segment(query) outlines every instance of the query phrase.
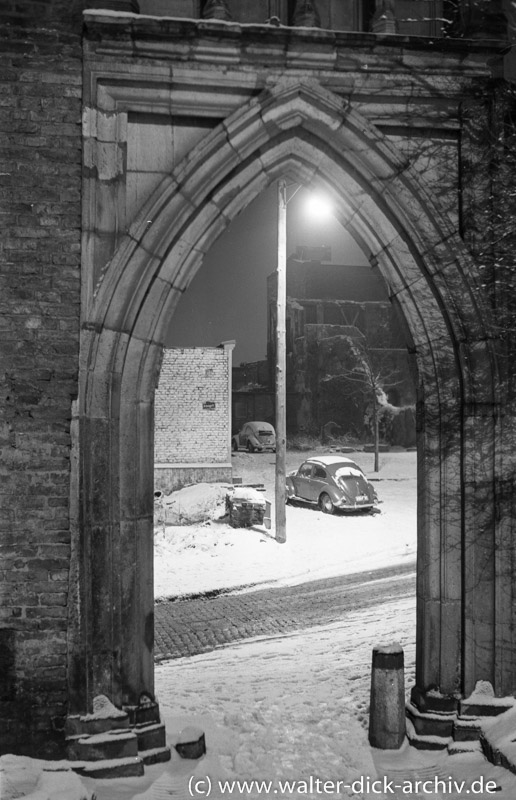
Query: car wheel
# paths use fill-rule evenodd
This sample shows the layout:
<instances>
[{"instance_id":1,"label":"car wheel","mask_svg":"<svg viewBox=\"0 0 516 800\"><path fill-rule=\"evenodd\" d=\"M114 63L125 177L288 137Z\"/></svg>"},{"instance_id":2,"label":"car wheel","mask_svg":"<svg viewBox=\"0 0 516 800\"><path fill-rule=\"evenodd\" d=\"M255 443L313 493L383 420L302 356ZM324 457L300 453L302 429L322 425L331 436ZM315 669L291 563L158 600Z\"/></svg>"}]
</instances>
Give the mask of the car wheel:
<instances>
[{"instance_id":1,"label":"car wheel","mask_svg":"<svg viewBox=\"0 0 516 800\"><path fill-rule=\"evenodd\" d=\"M329 514L333 514L335 510L335 507L330 497L327 493L323 493L319 498L319 508L325 513Z\"/></svg>"},{"instance_id":2,"label":"car wheel","mask_svg":"<svg viewBox=\"0 0 516 800\"><path fill-rule=\"evenodd\" d=\"M255 449L252 443L248 440L247 445L247 449L249 453L253 453Z\"/></svg>"},{"instance_id":3,"label":"car wheel","mask_svg":"<svg viewBox=\"0 0 516 800\"><path fill-rule=\"evenodd\" d=\"M232 440L232 449L234 452L238 450L238 445L236 441L234 440Z\"/></svg>"}]
</instances>

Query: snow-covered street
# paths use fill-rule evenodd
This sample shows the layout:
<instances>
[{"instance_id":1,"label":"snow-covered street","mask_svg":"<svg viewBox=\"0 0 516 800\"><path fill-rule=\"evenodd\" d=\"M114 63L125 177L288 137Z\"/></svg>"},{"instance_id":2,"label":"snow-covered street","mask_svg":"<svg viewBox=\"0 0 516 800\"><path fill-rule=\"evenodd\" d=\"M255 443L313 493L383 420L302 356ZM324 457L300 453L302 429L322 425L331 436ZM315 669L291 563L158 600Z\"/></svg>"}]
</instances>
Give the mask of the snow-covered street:
<instances>
[{"instance_id":1,"label":"snow-covered street","mask_svg":"<svg viewBox=\"0 0 516 800\"><path fill-rule=\"evenodd\" d=\"M279 545L274 539L274 517L270 532L259 526L248 529L232 529L228 522L210 520L216 500L211 492L199 489L198 498L185 490L185 500L191 508L197 502L198 516L202 516L203 493L205 505L205 520L193 525L157 527L155 537L155 594L156 598L189 595L222 589L261 585L288 585L326 577L349 574L414 561L416 552L416 452L381 453L379 472L373 473L373 454L364 452L346 453L342 457L354 459L375 486L380 502L376 514L359 513L327 515L315 508L289 505L287 509L287 542ZM274 454L240 452L233 455L233 472L247 484L263 484L268 500L274 500ZM312 453L287 452L287 470L296 468ZM221 488L220 497L222 515L224 492Z\"/></svg>"},{"instance_id":2,"label":"snow-covered street","mask_svg":"<svg viewBox=\"0 0 516 800\"><path fill-rule=\"evenodd\" d=\"M85 792L69 788L59 793L59 778L55 777L52 790L45 792L35 780L42 763L8 756L0 759L3 770L2 800L26 797L36 800L78 800L95 795L96 800L157 800L194 797L291 798L426 798L495 797L505 800L516 798L516 776L488 763L479 752L449 757L446 752L417 751L405 744L400 751L375 751L368 745L367 734L372 648L398 641L404 647L406 691L414 684L415 597L392 600L344 614L338 622L289 633L246 640L201 655L162 662L156 668L156 694L172 754L171 762L146 767L144 777L109 780L81 779ZM228 523L208 520L216 498L199 522L188 526L156 526L155 579L157 597L187 596L237 587L237 591L252 591L253 586L279 586L409 563L416 558L416 453L382 453L379 473L372 473L372 454L350 454L374 481L380 500L379 513L328 516L310 508L288 507L286 544L278 544L266 528L232 529ZM246 483L262 483L272 499L273 456L239 453L234 456L235 472ZM207 754L199 760L182 759L174 749L183 729L192 727L205 733ZM289 469L299 465L304 454L288 452Z\"/></svg>"}]
</instances>

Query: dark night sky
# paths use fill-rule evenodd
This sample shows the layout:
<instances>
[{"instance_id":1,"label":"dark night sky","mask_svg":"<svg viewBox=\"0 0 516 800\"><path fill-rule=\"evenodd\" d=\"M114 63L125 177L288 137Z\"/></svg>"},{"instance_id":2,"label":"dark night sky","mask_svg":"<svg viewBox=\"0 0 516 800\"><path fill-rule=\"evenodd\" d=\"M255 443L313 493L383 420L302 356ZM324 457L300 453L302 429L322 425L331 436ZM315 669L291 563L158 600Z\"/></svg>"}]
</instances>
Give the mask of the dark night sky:
<instances>
[{"instance_id":1,"label":"dark night sky","mask_svg":"<svg viewBox=\"0 0 516 800\"><path fill-rule=\"evenodd\" d=\"M236 339L233 364L264 359L266 354L266 277L276 269L277 227L277 189L273 186L253 201L232 223L213 245L198 272L180 301L168 330L166 346L216 346L223 341ZM332 246L332 263L337 264L368 264L366 257L352 238L333 217L323 222L310 219L302 204L307 194L302 190L288 203L287 254L293 254L299 245L317 246L322 244Z\"/></svg>"}]
</instances>

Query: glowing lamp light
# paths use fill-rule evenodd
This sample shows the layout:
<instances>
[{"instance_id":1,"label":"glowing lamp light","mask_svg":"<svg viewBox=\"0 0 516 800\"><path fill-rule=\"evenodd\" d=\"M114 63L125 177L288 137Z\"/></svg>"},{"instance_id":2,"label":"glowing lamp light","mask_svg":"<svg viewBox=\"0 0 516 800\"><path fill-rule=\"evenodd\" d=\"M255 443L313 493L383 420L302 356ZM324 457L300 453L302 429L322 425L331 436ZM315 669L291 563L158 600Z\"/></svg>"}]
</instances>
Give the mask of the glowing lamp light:
<instances>
[{"instance_id":1,"label":"glowing lamp light","mask_svg":"<svg viewBox=\"0 0 516 800\"><path fill-rule=\"evenodd\" d=\"M307 196L305 205L307 212L311 218L321 221L327 219L332 215L333 209L332 205L328 198L320 194L311 194Z\"/></svg>"}]
</instances>

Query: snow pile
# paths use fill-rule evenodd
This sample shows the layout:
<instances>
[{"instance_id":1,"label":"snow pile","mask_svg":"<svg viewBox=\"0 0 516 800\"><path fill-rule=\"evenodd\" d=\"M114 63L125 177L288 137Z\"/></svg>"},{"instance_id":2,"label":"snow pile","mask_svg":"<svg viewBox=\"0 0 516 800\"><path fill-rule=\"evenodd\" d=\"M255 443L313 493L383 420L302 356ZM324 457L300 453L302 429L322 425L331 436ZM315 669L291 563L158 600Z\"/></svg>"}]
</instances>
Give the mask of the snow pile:
<instances>
[{"instance_id":1,"label":"snow pile","mask_svg":"<svg viewBox=\"0 0 516 800\"><path fill-rule=\"evenodd\" d=\"M498 706L505 707L515 705L515 698L511 696L499 697L495 697L494 689L491 683L485 680L480 680L476 682L475 689L469 697L465 698L465 702L479 706L485 705L490 707Z\"/></svg>"},{"instance_id":2,"label":"snow pile","mask_svg":"<svg viewBox=\"0 0 516 800\"><path fill-rule=\"evenodd\" d=\"M354 477L361 478L362 474L359 470L352 466L347 466L336 470L335 475L337 478L341 478Z\"/></svg>"},{"instance_id":3,"label":"snow pile","mask_svg":"<svg viewBox=\"0 0 516 800\"><path fill-rule=\"evenodd\" d=\"M71 769L67 762L58 761L54 762L28 758L23 756L3 755L0 759L0 797L4 800L12 800L23 797L27 800L94 800L94 794L85 787L81 780Z\"/></svg>"},{"instance_id":4,"label":"snow pile","mask_svg":"<svg viewBox=\"0 0 516 800\"><path fill-rule=\"evenodd\" d=\"M119 717L126 717L126 713L112 704L110 700L104 695L98 695L93 700L93 713L81 716L81 721L90 721L104 719L115 719Z\"/></svg>"},{"instance_id":5,"label":"snow pile","mask_svg":"<svg viewBox=\"0 0 516 800\"><path fill-rule=\"evenodd\" d=\"M265 505L265 499L263 493L251 487L241 486L243 487L237 487L229 493L232 500L240 502L251 503L261 505Z\"/></svg>"},{"instance_id":6,"label":"snow pile","mask_svg":"<svg viewBox=\"0 0 516 800\"><path fill-rule=\"evenodd\" d=\"M476 682L474 690L468 699L478 701L487 698L492 698L495 696L494 689L492 685L489 681L484 680L480 680Z\"/></svg>"},{"instance_id":7,"label":"snow pile","mask_svg":"<svg viewBox=\"0 0 516 800\"><path fill-rule=\"evenodd\" d=\"M164 521L171 525L189 525L210 520L217 519L225 515L225 503L228 487L222 484L201 483L185 487L168 495L159 498L157 503L164 511Z\"/></svg>"},{"instance_id":8,"label":"snow pile","mask_svg":"<svg viewBox=\"0 0 516 800\"><path fill-rule=\"evenodd\" d=\"M488 746L494 753L499 753L509 763L514 765L516 761L516 707L514 707L495 718L490 726L484 726L484 730L483 735ZM513 702L515 698L510 698Z\"/></svg>"}]
</instances>

